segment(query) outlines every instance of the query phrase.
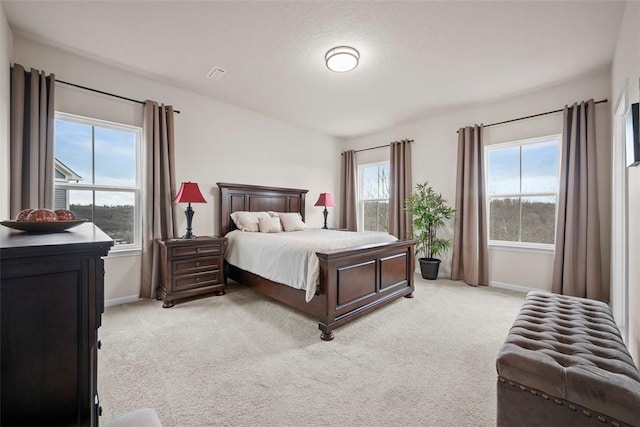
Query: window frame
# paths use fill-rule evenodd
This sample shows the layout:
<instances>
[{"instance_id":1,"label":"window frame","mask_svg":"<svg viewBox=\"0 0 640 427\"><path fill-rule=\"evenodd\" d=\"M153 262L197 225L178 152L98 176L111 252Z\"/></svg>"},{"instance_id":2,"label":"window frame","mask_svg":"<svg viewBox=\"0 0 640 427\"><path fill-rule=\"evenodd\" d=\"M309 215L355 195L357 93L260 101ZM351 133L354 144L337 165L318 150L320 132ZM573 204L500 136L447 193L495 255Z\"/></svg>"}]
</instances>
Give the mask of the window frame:
<instances>
[{"instance_id":1,"label":"window frame","mask_svg":"<svg viewBox=\"0 0 640 427\"><path fill-rule=\"evenodd\" d=\"M371 167L383 165L387 165L390 167L390 160L383 160L385 161L380 161L368 163L358 164L358 179L357 186L358 190L357 199L357 225L358 231L364 231L364 202L385 202L389 203L390 199L390 195L389 193L389 198L375 199L363 199L363 177L364 169ZM387 191L390 193L390 189Z\"/></svg>"},{"instance_id":2,"label":"window frame","mask_svg":"<svg viewBox=\"0 0 640 427\"><path fill-rule=\"evenodd\" d=\"M515 251L521 251L541 253L554 253L555 249L555 243L557 236L557 225L558 207L560 192L560 177L562 157L562 134L553 134L544 136L487 145L484 146L483 159L485 167L484 175L485 185L485 201L487 213L486 218L487 240L489 249L495 249ZM556 141L558 146L557 149L558 168L557 172L558 182L558 190L555 192L527 192L490 194L488 188L490 172L489 167L489 154L492 150L538 144L552 141ZM491 240L490 235L491 211L490 207L492 198L515 198L538 197L543 197L545 196L554 196L556 199L556 206L554 218L554 243L550 244L546 243L542 243L515 241ZM522 187L522 151L520 150L519 156L520 168L519 167L520 184ZM522 206L520 203L519 227L520 239L522 235Z\"/></svg>"},{"instance_id":3,"label":"window frame","mask_svg":"<svg viewBox=\"0 0 640 427\"><path fill-rule=\"evenodd\" d=\"M143 176L143 131L141 127L118 123L94 118L56 111L54 120L61 120L84 125L92 126L92 158L95 158L95 136L94 127L130 132L135 135L135 186L121 186L78 183L58 183L54 175L54 193L57 188L68 190L75 190L92 191L93 203L93 209L95 209L95 191L132 193L134 197L134 210L133 227L134 243L114 245L109 253L116 256L139 255L142 249L142 228L143 196L142 192ZM95 163L92 167L92 173L95 177ZM54 131L54 145L55 143L55 129Z\"/></svg>"}]
</instances>

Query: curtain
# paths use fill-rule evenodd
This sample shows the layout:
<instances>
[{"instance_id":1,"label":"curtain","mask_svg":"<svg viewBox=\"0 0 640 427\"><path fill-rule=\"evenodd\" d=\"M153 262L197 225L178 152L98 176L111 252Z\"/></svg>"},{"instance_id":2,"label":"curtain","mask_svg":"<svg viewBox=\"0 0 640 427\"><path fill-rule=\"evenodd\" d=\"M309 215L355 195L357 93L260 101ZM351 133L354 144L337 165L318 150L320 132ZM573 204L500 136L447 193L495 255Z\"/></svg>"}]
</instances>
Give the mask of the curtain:
<instances>
[{"instance_id":1,"label":"curtain","mask_svg":"<svg viewBox=\"0 0 640 427\"><path fill-rule=\"evenodd\" d=\"M557 293L605 301L609 298L608 287L603 284L601 273L601 255L599 213L598 206L595 118L595 102L591 99L580 104L574 103L572 107L565 106L561 153L561 167L552 291Z\"/></svg>"},{"instance_id":2,"label":"curtain","mask_svg":"<svg viewBox=\"0 0 640 427\"><path fill-rule=\"evenodd\" d=\"M339 227L350 231L357 231L356 190L356 178L357 170L354 150L349 150L342 153L341 174L340 218Z\"/></svg>"},{"instance_id":3,"label":"curtain","mask_svg":"<svg viewBox=\"0 0 640 427\"><path fill-rule=\"evenodd\" d=\"M24 208L53 208L54 153L55 85L55 74L46 76L44 72L32 68L29 73L20 64L14 64L11 74L10 105L10 196L10 214L13 219Z\"/></svg>"},{"instance_id":4,"label":"curtain","mask_svg":"<svg viewBox=\"0 0 640 427\"><path fill-rule=\"evenodd\" d=\"M155 298L159 279L159 252L155 239L173 238L176 234L176 224L172 199L176 192L174 164L174 114L172 106L159 105L155 102L147 100L145 104L144 124L146 163L145 203L143 217L142 270L140 298Z\"/></svg>"},{"instance_id":5,"label":"curtain","mask_svg":"<svg viewBox=\"0 0 640 427\"><path fill-rule=\"evenodd\" d=\"M389 208L389 234L393 235L402 240L406 239L411 235L412 225L412 217L404 211L405 203L405 199L408 198L412 190L411 163L411 141L407 140L390 143L390 183L389 187L390 191Z\"/></svg>"},{"instance_id":6,"label":"curtain","mask_svg":"<svg viewBox=\"0 0 640 427\"><path fill-rule=\"evenodd\" d=\"M472 286L489 285L486 210L483 168L483 157L482 126L460 128L458 132L458 144L456 209L451 280L462 280Z\"/></svg>"}]
</instances>

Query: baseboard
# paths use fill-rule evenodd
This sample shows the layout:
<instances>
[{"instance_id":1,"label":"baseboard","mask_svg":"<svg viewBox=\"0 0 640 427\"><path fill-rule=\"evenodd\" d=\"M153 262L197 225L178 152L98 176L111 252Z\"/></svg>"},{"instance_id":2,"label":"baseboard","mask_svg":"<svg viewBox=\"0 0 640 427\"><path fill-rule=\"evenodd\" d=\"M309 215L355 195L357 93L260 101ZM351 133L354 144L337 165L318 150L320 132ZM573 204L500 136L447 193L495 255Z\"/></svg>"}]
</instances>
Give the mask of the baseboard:
<instances>
[{"instance_id":1,"label":"baseboard","mask_svg":"<svg viewBox=\"0 0 640 427\"><path fill-rule=\"evenodd\" d=\"M109 307L123 304L137 301L140 299L138 295L132 295L128 296L122 297L106 300L105 301L105 307Z\"/></svg>"},{"instance_id":2,"label":"baseboard","mask_svg":"<svg viewBox=\"0 0 640 427\"><path fill-rule=\"evenodd\" d=\"M534 288L527 287L508 283L494 281L490 281L490 287L494 287L509 290L526 293L530 291L544 291L544 289Z\"/></svg>"}]
</instances>

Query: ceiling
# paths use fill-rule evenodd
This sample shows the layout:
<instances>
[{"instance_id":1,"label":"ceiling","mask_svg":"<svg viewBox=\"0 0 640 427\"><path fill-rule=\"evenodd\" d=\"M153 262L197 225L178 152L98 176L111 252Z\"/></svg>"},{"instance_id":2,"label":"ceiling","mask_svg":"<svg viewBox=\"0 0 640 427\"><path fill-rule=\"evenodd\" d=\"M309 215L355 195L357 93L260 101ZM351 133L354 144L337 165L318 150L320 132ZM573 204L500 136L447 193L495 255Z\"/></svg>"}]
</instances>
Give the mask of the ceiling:
<instances>
[{"instance_id":1,"label":"ceiling","mask_svg":"<svg viewBox=\"0 0 640 427\"><path fill-rule=\"evenodd\" d=\"M277 1L28 1L2 0L13 34L36 40L241 107L337 137L348 137L366 134L443 111L546 87L607 67L612 61L625 2L615 1L527 1ZM360 64L353 72L337 74L326 69L323 56L331 47L350 44L361 52ZM206 78L213 66L222 67L227 73L218 81Z\"/></svg>"}]
</instances>

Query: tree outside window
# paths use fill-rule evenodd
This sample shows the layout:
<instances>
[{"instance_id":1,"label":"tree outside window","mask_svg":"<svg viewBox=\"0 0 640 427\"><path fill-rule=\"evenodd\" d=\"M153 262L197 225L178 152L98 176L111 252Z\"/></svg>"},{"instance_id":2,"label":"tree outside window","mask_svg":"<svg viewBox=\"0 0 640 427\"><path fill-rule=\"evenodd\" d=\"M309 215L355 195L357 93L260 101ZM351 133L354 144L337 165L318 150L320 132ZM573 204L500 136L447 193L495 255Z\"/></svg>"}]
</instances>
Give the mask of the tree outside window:
<instances>
[{"instance_id":1,"label":"tree outside window","mask_svg":"<svg viewBox=\"0 0 640 427\"><path fill-rule=\"evenodd\" d=\"M68 209L75 213L76 217L92 221L115 241L116 249L139 248L141 244L140 223L140 145L141 129L139 128L61 113L57 113L55 122L54 153L55 160L54 201L54 209Z\"/></svg>"},{"instance_id":2,"label":"tree outside window","mask_svg":"<svg viewBox=\"0 0 640 427\"><path fill-rule=\"evenodd\" d=\"M359 170L360 194L359 212L361 229L365 231L383 231L388 232L389 220L389 178L390 166L388 162L380 163L360 165Z\"/></svg>"},{"instance_id":3,"label":"tree outside window","mask_svg":"<svg viewBox=\"0 0 640 427\"><path fill-rule=\"evenodd\" d=\"M489 146L485 148L487 176L487 187L489 214L489 243L503 243L521 245L538 245L551 247L555 241L556 212L559 184L559 157L560 135L552 136Z\"/></svg>"}]
</instances>

